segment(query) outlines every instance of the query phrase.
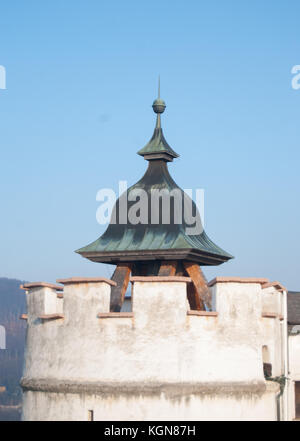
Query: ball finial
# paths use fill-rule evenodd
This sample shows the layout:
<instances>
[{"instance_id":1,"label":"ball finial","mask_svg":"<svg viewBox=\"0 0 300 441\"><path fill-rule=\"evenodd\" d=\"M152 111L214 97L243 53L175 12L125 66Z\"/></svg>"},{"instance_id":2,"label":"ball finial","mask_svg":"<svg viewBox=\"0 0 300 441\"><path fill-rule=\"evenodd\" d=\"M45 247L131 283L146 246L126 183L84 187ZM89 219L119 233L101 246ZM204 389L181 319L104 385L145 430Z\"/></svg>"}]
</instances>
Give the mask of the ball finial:
<instances>
[{"instance_id":1,"label":"ball finial","mask_svg":"<svg viewBox=\"0 0 300 441\"><path fill-rule=\"evenodd\" d=\"M166 107L166 105L164 101L160 98L160 75L158 78L158 97L153 103L152 107L155 113L159 114L163 113Z\"/></svg>"},{"instance_id":2,"label":"ball finial","mask_svg":"<svg viewBox=\"0 0 300 441\"><path fill-rule=\"evenodd\" d=\"M163 113L166 107L166 105L164 101L160 98L157 98L153 103L152 107L155 113L159 114Z\"/></svg>"}]
</instances>

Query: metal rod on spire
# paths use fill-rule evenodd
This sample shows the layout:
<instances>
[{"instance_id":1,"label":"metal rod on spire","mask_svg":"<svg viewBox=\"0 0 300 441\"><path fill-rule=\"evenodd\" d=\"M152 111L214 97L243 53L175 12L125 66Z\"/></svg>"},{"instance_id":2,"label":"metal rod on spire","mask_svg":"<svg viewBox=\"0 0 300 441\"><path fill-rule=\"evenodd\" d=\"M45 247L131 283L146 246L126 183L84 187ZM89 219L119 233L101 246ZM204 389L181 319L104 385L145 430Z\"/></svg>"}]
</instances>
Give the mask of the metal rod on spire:
<instances>
[{"instance_id":1,"label":"metal rod on spire","mask_svg":"<svg viewBox=\"0 0 300 441\"><path fill-rule=\"evenodd\" d=\"M159 74L158 81L158 98L160 98L160 76Z\"/></svg>"},{"instance_id":2,"label":"metal rod on spire","mask_svg":"<svg viewBox=\"0 0 300 441\"><path fill-rule=\"evenodd\" d=\"M156 128L159 129L161 128L161 115L159 114L157 114L156 124Z\"/></svg>"},{"instance_id":3,"label":"metal rod on spire","mask_svg":"<svg viewBox=\"0 0 300 441\"><path fill-rule=\"evenodd\" d=\"M166 107L165 103L164 101L160 99L160 76L159 74L158 81L158 98L154 101L152 106L154 111L157 115L156 124L156 129L161 129L161 113L163 113Z\"/></svg>"}]
</instances>

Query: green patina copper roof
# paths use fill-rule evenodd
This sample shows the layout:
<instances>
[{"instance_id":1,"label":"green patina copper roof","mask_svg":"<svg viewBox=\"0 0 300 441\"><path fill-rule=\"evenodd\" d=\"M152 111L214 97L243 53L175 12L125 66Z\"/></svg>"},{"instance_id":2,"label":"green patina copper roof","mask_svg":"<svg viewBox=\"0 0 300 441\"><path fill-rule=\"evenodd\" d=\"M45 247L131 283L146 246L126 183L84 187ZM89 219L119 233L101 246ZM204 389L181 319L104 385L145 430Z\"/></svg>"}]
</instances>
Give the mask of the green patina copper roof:
<instances>
[{"instance_id":1,"label":"green patina copper roof","mask_svg":"<svg viewBox=\"0 0 300 441\"><path fill-rule=\"evenodd\" d=\"M160 121L160 115L158 112L156 126L152 137L145 147L138 151L138 154L142 156L147 160L148 155L159 154L164 153L170 156L170 160L179 156L168 144L164 137L163 132ZM155 100L153 106L154 107L158 100Z\"/></svg>"},{"instance_id":2,"label":"green patina copper roof","mask_svg":"<svg viewBox=\"0 0 300 441\"><path fill-rule=\"evenodd\" d=\"M159 79L158 92L158 97L153 103L152 107L155 113L157 114L156 125L153 135L150 141L146 145L145 147L138 151L138 154L142 156L146 159L151 159L155 154L155 158L158 159L162 157L167 160L170 161L179 156L168 144L164 137L163 132L161 126L161 114L165 111L166 105L164 101L160 97L160 81Z\"/></svg>"},{"instance_id":3,"label":"green patina copper roof","mask_svg":"<svg viewBox=\"0 0 300 441\"><path fill-rule=\"evenodd\" d=\"M116 216L117 223L110 223L104 234L95 241L76 251L84 257L97 262L106 262L115 264L122 261L144 261L161 259L184 260L194 261L202 265L219 265L233 257L210 240L204 230L199 234L187 234L187 225L184 218L181 224L174 223L174 213L172 213L170 224L164 224L161 218L157 224L152 224L150 217L151 207L149 202L148 219L146 223L134 225L129 223L122 224ZM183 197L187 197L170 176L167 163L178 156L169 146L163 136L160 124L160 114L166 109L163 101L159 99L153 103L153 108L157 115L156 127L152 138L148 144L137 153L143 156L149 161L148 169L142 179L127 190L116 203L114 210L118 213L121 198L126 198L128 206L126 216L135 202L129 202L128 195L132 190L143 189L147 193L149 201L151 201L151 193L154 189L158 190L179 191ZM195 203L191 201L193 211L200 217Z\"/></svg>"}]
</instances>

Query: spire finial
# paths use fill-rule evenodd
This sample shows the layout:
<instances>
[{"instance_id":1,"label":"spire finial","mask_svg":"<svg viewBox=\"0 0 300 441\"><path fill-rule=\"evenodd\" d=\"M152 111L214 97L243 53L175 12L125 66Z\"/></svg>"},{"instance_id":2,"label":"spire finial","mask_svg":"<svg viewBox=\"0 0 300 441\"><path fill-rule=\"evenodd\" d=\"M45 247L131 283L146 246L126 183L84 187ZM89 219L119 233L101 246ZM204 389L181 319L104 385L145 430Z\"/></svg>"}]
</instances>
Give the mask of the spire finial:
<instances>
[{"instance_id":1,"label":"spire finial","mask_svg":"<svg viewBox=\"0 0 300 441\"><path fill-rule=\"evenodd\" d=\"M160 74L158 77L158 99L160 99Z\"/></svg>"},{"instance_id":2,"label":"spire finial","mask_svg":"<svg viewBox=\"0 0 300 441\"><path fill-rule=\"evenodd\" d=\"M159 115L157 116L161 116L159 114L163 113L166 107L166 105L164 101L160 98L160 77L159 75L158 82L158 97L153 103L152 107L155 113Z\"/></svg>"},{"instance_id":3,"label":"spire finial","mask_svg":"<svg viewBox=\"0 0 300 441\"><path fill-rule=\"evenodd\" d=\"M165 139L163 133L161 126L161 113L163 113L166 107L165 103L160 97L160 76L158 76L158 96L153 103L153 111L157 114L156 123L153 135L151 139L144 148L137 153L145 158L144 159L151 161L152 160L161 159L167 162L171 161L175 158L179 156L176 152L174 152Z\"/></svg>"}]
</instances>

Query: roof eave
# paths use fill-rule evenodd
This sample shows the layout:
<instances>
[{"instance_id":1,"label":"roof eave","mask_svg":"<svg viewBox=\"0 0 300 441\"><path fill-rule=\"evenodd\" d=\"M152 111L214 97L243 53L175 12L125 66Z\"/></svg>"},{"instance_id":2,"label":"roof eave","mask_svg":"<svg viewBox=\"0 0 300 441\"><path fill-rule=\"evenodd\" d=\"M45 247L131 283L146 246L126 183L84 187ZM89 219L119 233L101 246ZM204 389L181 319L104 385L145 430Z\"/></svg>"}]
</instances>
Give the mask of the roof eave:
<instances>
[{"instance_id":1,"label":"roof eave","mask_svg":"<svg viewBox=\"0 0 300 441\"><path fill-rule=\"evenodd\" d=\"M93 251L82 251L78 250L76 251L84 257L94 262L116 264L120 262L160 260L184 260L196 262L200 265L219 265L228 261L233 257L223 255L219 255L191 248L191 249L148 250L131 250L103 252Z\"/></svg>"}]
</instances>

